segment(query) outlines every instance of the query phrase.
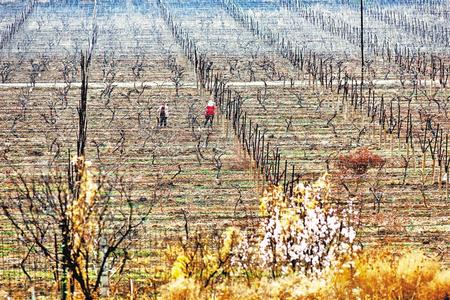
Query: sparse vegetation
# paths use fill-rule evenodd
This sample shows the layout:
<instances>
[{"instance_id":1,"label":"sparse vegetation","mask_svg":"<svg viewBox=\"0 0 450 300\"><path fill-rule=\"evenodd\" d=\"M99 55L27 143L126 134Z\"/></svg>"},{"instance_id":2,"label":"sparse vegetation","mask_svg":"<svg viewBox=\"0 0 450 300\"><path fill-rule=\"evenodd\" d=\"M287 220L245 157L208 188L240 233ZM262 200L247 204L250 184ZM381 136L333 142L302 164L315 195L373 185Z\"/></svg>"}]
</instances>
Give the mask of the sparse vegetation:
<instances>
[{"instance_id":1,"label":"sparse vegetation","mask_svg":"<svg viewBox=\"0 0 450 300\"><path fill-rule=\"evenodd\" d=\"M448 115L450 62L448 2L435 0L365 1L361 3L349 1L144 0L122 1L24 1L0 0L0 204L0 298L128 298L232 299L237 298L446 299L448 290L449 238L449 120ZM213 126L204 126L205 104L213 100L217 107ZM168 108L167 126L159 127L157 110L164 102Z\"/></svg>"}]
</instances>

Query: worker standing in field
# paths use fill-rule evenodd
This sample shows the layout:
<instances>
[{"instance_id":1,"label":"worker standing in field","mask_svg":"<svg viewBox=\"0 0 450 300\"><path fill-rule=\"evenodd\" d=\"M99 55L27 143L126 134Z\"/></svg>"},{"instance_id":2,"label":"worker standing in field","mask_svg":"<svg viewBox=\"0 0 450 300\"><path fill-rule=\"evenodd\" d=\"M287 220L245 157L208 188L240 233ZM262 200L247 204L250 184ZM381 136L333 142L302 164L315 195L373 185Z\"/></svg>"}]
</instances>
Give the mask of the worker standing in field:
<instances>
[{"instance_id":1,"label":"worker standing in field","mask_svg":"<svg viewBox=\"0 0 450 300\"><path fill-rule=\"evenodd\" d=\"M205 108L205 119L204 126L207 126L208 121L211 127L213 125L213 121L216 110L216 106L214 101L213 100L209 100L206 107Z\"/></svg>"},{"instance_id":2,"label":"worker standing in field","mask_svg":"<svg viewBox=\"0 0 450 300\"><path fill-rule=\"evenodd\" d=\"M168 112L168 107L166 103L163 103L159 108L157 112L158 118L158 126L161 127L165 127L167 126Z\"/></svg>"}]
</instances>

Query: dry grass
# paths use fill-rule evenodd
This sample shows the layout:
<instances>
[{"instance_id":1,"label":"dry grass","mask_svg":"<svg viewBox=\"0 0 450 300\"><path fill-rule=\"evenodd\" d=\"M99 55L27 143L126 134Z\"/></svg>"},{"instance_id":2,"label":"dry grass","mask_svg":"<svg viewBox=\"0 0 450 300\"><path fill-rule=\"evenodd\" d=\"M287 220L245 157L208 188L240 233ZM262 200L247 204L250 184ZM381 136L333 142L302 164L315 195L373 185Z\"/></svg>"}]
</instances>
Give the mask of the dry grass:
<instances>
[{"instance_id":1,"label":"dry grass","mask_svg":"<svg viewBox=\"0 0 450 300\"><path fill-rule=\"evenodd\" d=\"M288 276L274 279L268 277L254 278L249 282L240 277L224 276L223 281L216 286L204 288L200 282L192 278L178 278L162 288L161 299L168 299L448 299L450 288L450 269L442 269L439 262L419 251L401 250L396 251L386 248L372 248L364 250L353 262L345 262L335 269L319 277L307 277L301 274L292 274Z\"/></svg>"}]
</instances>

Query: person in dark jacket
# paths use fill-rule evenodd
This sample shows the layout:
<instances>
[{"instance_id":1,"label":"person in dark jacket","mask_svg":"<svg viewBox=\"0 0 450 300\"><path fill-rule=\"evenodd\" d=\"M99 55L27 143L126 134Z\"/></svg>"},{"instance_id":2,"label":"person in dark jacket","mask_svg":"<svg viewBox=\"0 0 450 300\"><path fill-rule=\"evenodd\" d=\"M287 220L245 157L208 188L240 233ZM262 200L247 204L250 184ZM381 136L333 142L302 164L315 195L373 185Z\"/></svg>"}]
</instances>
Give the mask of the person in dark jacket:
<instances>
[{"instance_id":1,"label":"person in dark jacket","mask_svg":"<svg viewBox=\"0 0 450 300\"><path fill-rule=\"evenodd\" d=\"M163 103L159 108L157 112L158 118L158 126L161 127L166 127L167 125L167 120L169 115L168 111L168 107L166 103Z\"/></svg>"}]
</instances>

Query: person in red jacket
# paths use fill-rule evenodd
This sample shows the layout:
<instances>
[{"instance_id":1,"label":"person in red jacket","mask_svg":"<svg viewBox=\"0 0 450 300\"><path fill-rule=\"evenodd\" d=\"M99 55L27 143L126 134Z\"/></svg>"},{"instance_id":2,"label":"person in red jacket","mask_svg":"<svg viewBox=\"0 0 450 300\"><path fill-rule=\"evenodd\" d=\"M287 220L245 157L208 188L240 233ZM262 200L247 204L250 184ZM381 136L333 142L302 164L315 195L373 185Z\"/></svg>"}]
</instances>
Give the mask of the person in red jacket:
<instances>
[{"instance_id":1,"label":"person in red jacket","mask_svg":"<svg viewBox=\"0 0 450 300\"><path fill-rule=\"evenodd\" d=\"M204 125L205 127L208 123L208 121L211 127L213 125L213 121L216 110L216 106L214 101L212 100L210 100L205 108L205 120Z\"/></svg>"}]
</instances>

